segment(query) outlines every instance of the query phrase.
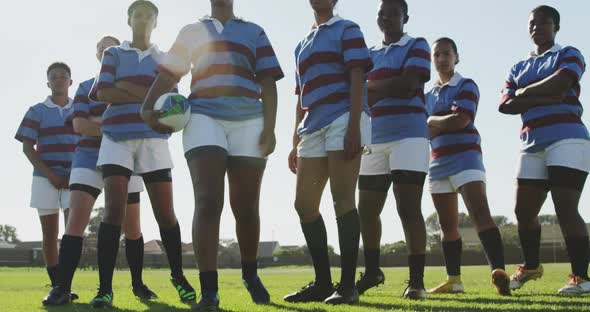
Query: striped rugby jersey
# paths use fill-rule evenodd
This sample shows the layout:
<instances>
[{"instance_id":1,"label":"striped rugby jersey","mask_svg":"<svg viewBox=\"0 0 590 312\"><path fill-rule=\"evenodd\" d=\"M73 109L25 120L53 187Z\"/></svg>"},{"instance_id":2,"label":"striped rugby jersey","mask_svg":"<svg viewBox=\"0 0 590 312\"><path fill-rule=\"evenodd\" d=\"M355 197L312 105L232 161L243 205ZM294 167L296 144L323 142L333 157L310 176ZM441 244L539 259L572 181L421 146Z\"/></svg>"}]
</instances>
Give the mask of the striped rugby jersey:
<instances>
[{"instance_id":1,"label":"striped rugby jersey","mask_svg":"<svg viewBox=\"0 0 590 312\"><path fill-rule=\"evenodd\" d=\"M109 104L107 103L94 101L89 99L88 95L96 78L93 78L80 83L73 101L73 112L66 121L66 125L72 125L73 119L77 117L96 120L100 121L104 112ZM81 135L80 140L76 149L72 166L72 168L84 168L94 170L96 170L96 165L98 158L99 150L101 142L101 136Z\"/></svg>"},{"instance_id":2,"label":"striped rugby jersey","mask_svg":"<svg viewBox=\"0 0 590 312\"><path fill-rule=\"evenodd\" d=\"M389 45L382 44L371 49L371 56L375 66L368 76L368 80L378 80L392 78L406 72L414 73L420 76L420 85L412 98L397 98L385 96L373 99L369 104L372 118L372 144L377 144L391 142L407 138L428 138L427 119L424 94L424 84L430 80L430 48L428 42L423 38L413 38L406 34L397 42Z\"/></svg>"},{"instance_id":3,"label":"striped rugby jersey","mask_svg":"<svg viewBox=\"0 0 590 312\"><path fill-rule=\"evenodd\" d=\"M471 79L463 78L459 73L455 73L451 80L442 86L439 81L426 95L426 105L429 116L445 116L457 112L465 113L470 117L471 121L465 128L457 131L443 133L431 139L431 158L429 172L430 179L437 180L449 177L466 170L478 170L485 171L483 163L481 147L481 138L474 124L480 94L477 84Z\"/></svg>"},{"instance_id":4,"label":"striped rugby jersey","mask_svg":"<svg viewBox=\"0 0 590 312\"><path fill-rule=\"evenodd\" d=\"M540 56L531 53L530 57L516 64L511 68L503 90L503 96L500 105L513 98L517 90L544 79L556 73L561 73L571 76L576 82L568 92L565 98L559 103L531 108L526 112L520 115L523 123L520 134L521 142L521 149L526 152L533 153L541 151L556 141L567 139L590 139L588 131L582 120L583 108L579 98L581 89L579 82L585 70L585 61L579 50L570 46L562 47L556 44L549 50Z\"/></svg>"},{"instance_id":5,"label":"striped rugby jersey","mask_svg":"<svg viewBox=\"0 0 590 312\"><path fill-rule=\"evenodd\" d=\"M15 138L21 142L28 141L36 145L36 149L39 154L42 161L59 176L69 176L75 149L78 143L79 137L71 127L65 125L65 121L72 112L72 100L64 107L54 104L49 96L44 102L30 107L24 117L17 131ZM43 177L41 172L34 168L33 175Z\"/></svg>"},{"instance_id":6,"label":"striped rugby jersey","mask_svg":"<svg viewBox=\"0 0 590 312\"><path fill-rule=\"evenodd\" d=\"M126 41L119 46L109 47L104 52L101 68L98 77L95 81L89 94L89 100L98 101L97 92L101 89L114 87L116 82L121 81L127 81L149 88L157 75L156 69L162 54L155 45L144 51L130 47L130 42ZM114 141L120 141L147 138L168 138L169 134L161 134L154 131L141 119L140 112L142 103L128 103L124 104L110 105L105 110L102 121L102 132Z\"/></svg>"},{"instance_id":7,"label":"striped rugby jersey","mask_svg":"<svg viewBox=\"0 0 590 312\"><path fill-rule=\"evenodd\" d=\"M264 78L271 78L277 81L285 77L270 42L262 27L254 23L238 18L228 20L225 25L213 17L203 17L199 22L187 25L180 32L173 46L167 54L158 70L170 73L179 79L190 71L192 75L190 100L192 113L206 115L216 119L238 121L263 117L263 106L261 100L261 88L259 84Z\"/></svg>"},{"instance_id":8,"label":"striped rugby jersey","mask_svg":"<svg viewBox=\"0 0 590 312\"><path fill-rule=\"evenodd\" d=\"M372 64L368 49L365 43L364 37L358 25L351 21L335 16L327 22L313 28L311 32L299 43L295 50L296 66L296 88L295 93L300 96L302 109L306 112L306 116L298 131L299 135L312 133L331 124L336 119L350 110L350 84L349 69L360 67L367 71L372 68ZM367 111L366 101L362 104Z\"/></svg>"}]
</instances>

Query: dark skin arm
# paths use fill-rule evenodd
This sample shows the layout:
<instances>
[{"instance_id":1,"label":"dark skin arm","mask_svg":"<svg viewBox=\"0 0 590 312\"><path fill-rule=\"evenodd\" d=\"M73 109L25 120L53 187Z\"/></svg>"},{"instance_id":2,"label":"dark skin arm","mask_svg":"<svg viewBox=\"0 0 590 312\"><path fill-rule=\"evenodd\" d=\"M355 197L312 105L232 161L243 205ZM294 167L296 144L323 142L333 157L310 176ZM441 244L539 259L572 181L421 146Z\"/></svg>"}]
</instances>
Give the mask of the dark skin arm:
<instances>
[{"instance_id":1,"label":"dark skin arm","mask_svg":"<svg viewBox=\"0 0 590 312\"><path fill-rule=\"evenodd\" d=\"M261 92L261 98L263 106L264 128L260 137L260 145L263 155L268 156L274 152L276 145L275 128L276 124L277 106L278 99L276 83L273 77L268 77L261 80L260 82Z\"/></svg>"},{"instance_id":2,"label":"dark skin arm","mask_svg":"<svg viewBox=\"0 0 590 312\"><path fill-rule=\"evenodd\" d=\"M295 124L294 133L292 139L292 149L288 157L288 162L289 168L292 173L296 174L297 170L297 147L300 141L300 138L297 132L299 125L304 118L306 113L301 106L301 96L298 96L298 99L296 107L295 116L296 116L295 120Z\"/></svg>"},{"instance_id":3,"label":"dark skin arm","mask_svg":"<svg viewBox=\"0 0 590 312\"><path fill-rule=\"evenodd\" d=\"M172 128L160 123L158 119L161 115L161 111L154 111L154 105L160 96L171 91L174 87L177 81L176 77L167 72L159 73L146 95L141 108L141 117L151 128L160 133L168 134L173 132Z\"/></svg>"},{"instance_id":4,"label":"dark skin arm","mask_svg":"<svg viewBox=\"0 0 590 312\"><path fill-rule=\"evenodd\" d=\"M413 97L415 93L420 84L420 79L418 75L410 73L405 73L400 76L397 76L385 79L377 80L368 80L368 86L369 92L376 92L390 97L407 98Z\"/></svg>"},{"instance_id":5,"label":"dark skin arm","mask_svg":"<svg viewBox=\"0 0 590 312\"><path fill-rule=\"evenodd\" d=\"M365 74L364 68L360 67L357 67L350 70L350 83L351 87L350 92L350 108L348 125L344 140L344 147L345 159L350 160L354 159L361 151L360 119L363 105L363 97Z\"/></svg>"},{"instance_id":6,"label":"dark skin arm","mask_svg":"<svg viewBox=\"0 0 590 312\"><path fill-rule=\"evenodd\" d=\"M431 139L439 135L444 133L458 131L463 129L467 127L471 120L470 116L468 114L460 112L456 112L451 114L443 116L432 116L428 118L428 124L430 136Z\"/></svg>"},{"instance_id":7,"label":"dark skin arm","mask_svg":"<svg viewBox=\"0 0 590 312\"><path fill-rule=\"evenodd\" d=\"M149 92L149 87L142 86L137 84L125 81L120 81L115 84L116 88L124 90L128 93L134 96L143 100L147 94L148 90Z\"/></svg>"},{"instance_id":8,"label":"dark skin arm","mask_svg":"<svg viewBox=\"0 0 590 312\"><path fill-rule=\"evenodd\" d=\"M26 156L33 167L42 173L56 189L67 189L69 186L69 181L68 177L63 177L55 174L41 159L38 152L35 150L34 143L27 141L23 141L23 152Z\"/></svg>"},{"instance_id":9,"label":"dark skin arm","mask_svg":"<svg viewBox=\"0 0 590 312\"><path fill-rule=\"evenodd\" d=\"M567 93L573 86L575 82L570 76L562 73L556 73L540 81L523 88L517 90L515 96L501 105L499 109L501 113L508 114L521 114L534 107L541 106L550 105L561 102L566 97Z\"/></svg>"}]
</instances>

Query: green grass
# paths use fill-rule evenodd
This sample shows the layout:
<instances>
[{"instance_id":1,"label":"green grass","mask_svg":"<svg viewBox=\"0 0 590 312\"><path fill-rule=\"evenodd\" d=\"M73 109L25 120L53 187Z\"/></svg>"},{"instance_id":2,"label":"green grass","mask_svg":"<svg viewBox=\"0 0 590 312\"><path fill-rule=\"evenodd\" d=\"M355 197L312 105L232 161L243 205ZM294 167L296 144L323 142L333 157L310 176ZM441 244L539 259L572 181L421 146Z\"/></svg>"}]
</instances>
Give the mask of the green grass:
<instances>
[{"instance_id":1,"label":"green grass","mask_svg":"<svg viewBox=\"0 0 590 312\"><path fill-rule=\"evenodd\" d=\"M578 297L563 297L556 294L556 290L565 284L569 270L569 264L547 264L543 279L530 283L510 297L499 297L490 284L489 268L483 266L475 267L464 267L462 272L466 294L456 295L430 296L428 300L421 302L411 302L400 298L404 289L407 272L405 268L385 268L386 284L362 296L360 305L331 307L323 304L287 304L281 299L284 295L297 290L312 279L312 270L307 267L296 267L265 269L260 270L260 275L272 295L272 304L265 306L257 306L251 302L249 295L242 285L240 270L224 270L220 271L221 306L224 311L291 311L300 312L323 311L495 311L590 311L590 296ZM47 282L45 271L39 268L27 269L0 268L0 311L29 311L42 310L41 300L50 290L44 286ZM115 311L174 311L187 310L189 306L181 304L168 279L167 270L145 270L144 281L159 295L160 299L147 303L140 302L132 296L129 273L125 271L117 271L114 279L115 299ZM47 309L51 311L92 311L88 304L95 294L98 281L97 271L78 271L75 277L73 289L80 295L80 300L70 306ZM445 278L444 268L426 268L426 287L433 287ZM185 272L193 286L198 286L198 279L196 270ZM513 273L514 266L509 266L509 274ZM336 269L332 274L336 280L338 273Z\"/></svg>"}]
</instances>

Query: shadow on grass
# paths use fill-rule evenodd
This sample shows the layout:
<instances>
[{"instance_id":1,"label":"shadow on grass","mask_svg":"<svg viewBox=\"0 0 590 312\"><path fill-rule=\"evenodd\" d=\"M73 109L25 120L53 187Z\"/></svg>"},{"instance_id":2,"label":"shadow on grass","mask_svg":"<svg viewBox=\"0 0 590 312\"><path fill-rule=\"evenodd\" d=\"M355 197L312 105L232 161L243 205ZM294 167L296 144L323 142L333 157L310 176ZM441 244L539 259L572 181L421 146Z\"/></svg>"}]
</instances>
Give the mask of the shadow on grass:
<instances>
[{"instance_id":1,"label":"shadow on grass","mask_svg":"<svg viewBox=\"0 0 590 312\"><path fill-rule=\"evenodd\" d=\"M88 311L92 311L97 310L88 303L76 302L68 305L58 306L50 306L44 307L46 311L51 312ZM172 306L162 302L157 301L153 301L141 300L139 302L147 307L151 311L186 311L192 307L190 305L186 305L183 307L178 307ZM115 305L104 310L106 311L123 312L129 312L138 311L135 309L125 309L117 307L116 302Z\"/></svg>"}]
</instances>

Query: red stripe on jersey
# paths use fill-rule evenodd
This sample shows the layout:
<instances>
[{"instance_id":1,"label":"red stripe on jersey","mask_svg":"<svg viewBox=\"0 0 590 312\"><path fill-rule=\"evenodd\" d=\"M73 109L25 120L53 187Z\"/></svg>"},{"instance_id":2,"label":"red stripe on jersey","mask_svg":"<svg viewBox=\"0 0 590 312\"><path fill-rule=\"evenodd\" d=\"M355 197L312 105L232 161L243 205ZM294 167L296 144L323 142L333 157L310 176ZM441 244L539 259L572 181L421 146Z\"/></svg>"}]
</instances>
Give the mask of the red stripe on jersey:
<instances>
[{"instance_id":1,"label":"red stripe on jersey","mask_svg":"<svg viewBox=\"0 0 590 312\"><path fill-rule=\"evenodd\" d=\"M565 63L573 63L579 66L581 68L579 69L584 69L585 67L583 62L577 57L573 56L571 57L567 57L562 59L559 64L558 67Z\"/></svg>"},{"instance_id":2,"label":"red stripe on jersey","mask_svg":"<svg viewBox=\"0 0 590 312\"><path fill-rule=\"evenodd\" d=\"M101 66L100 73L108 73L114 75L116 74L116 68L115 66L107 65L104 64Z\"/></svg>"},{"instance_id":3,"label":"red stripe on jersey","mask_svg":"<svg viewBox=\"0 0 590 312\"><path fill-rule=\"evenodd\" d=\"M355 60L351 60L346 62L345 64L347 68L347 69L358 68L362 68L368 71L369 70L372 68L373 64L371 59L367 58L368 59Z\"/></svg>"},{"instance_id":4,"label":"red stripe on jersey","mask_svg":"<svg viewBox=\"0 0 590 312\"><path fill-rule=\"evenodd\" d=\"M528 121L524 122L521 131L521 135L528 132L532 131L538 128L564 123L569 123L584 124L579 116L571 114L554 114L538 118L532 119Z\"/></svg>"},{"instance_id":5,"label":"red stripe on jersey","mask_svg":"<svg viewBox=\"0 0 590 312\"><path fill-rule=\"evenodd\" d=\"M216 75L233 75L238 76L251 81L254 81L254 75L250 69L239 66L228 64L213 64L195 73L192 78L191 85L193 85L198 82L209 78Z\"/></svg>"},{"instance_id":6,"label":"red stripe on jersey","mask_svg":"<svg viewBox=\"0 0 590 312\"><path fill-rule=\"evenodd\" d=\"M40 123L37 121L25 118L25 119L22 120L21 125L21 126L26 127L37 130L40 128Z\"/></svg>"},{"instance_id":7,"label":"red stripe on jersey","mask_svg":"<svg viewBox=\"0 0 590 312\"><path fill-rule=\"evenodd\" d=\"M119 124L140 123L144 123L144 122L139 113L130 113L128 114L123 114L110 117L102 121L103 126L104 125L115 125Z\"/></svg>"},{"instance_id":8,"label":"red stripe on jersey","mask_svg":"<svg viewBox=\"0 0 590 312\"><path fill-rule=\"evenodd\" d=\"M347 99L351 96L347 93L333 93L312 103L306 107L301 108L306 111L311 109L319 105L333 104L337 104L342 101Z\"/></svg>"},{"instance_id":9,"label":"red stripe on jersey","mask_svg":"<svg viewBox=\"0 0 590 312\"><path fill-rule=\"evenodd\" d=\"M275 53L272 47L273 46L264 46L262 47L258 47L256 50L256 58L259 59L265 57L271 57L275 56Z\"/></svg>"},{"instance_id":10,"label":"red stripe on jersey","mask_svg":"<svg viewBox=\"0 0 590 312\"><path fill-rule=\"evenodd\" d=\"M414 49L410 51L409 51L406 57L406 59L416 58L420 58L430 62L430 54L426 51L422 49Z\"/></svg>"},{"instance_id":11,"label":"red stripe on jersey","mask_svg":"<svg viewBox=\"0 0 590 312\"><path fill-rule=\"evenodd\" d=\"M274 67L272 68L268 68L257 72L256 75L256 80L260 82L263 79L267 77L271 77L275 79L276 80L278 80L284 77L284 73L280 67Z\"/></svg>"},{"instance_id":12,"label":"red stripe on jersey","mask_svg":"<svg viewBox=\"0 0 590 312\"><path fill-rule=\"evenodd\" d=\"M89 99L87 95L78 95L74 97L73 103L80 103L87 104L89 103Z\"/></svg>"},{"instance_id":13,"label":"red stripe on jersey","mask_svg":"<svg viewBox=\"0 0 590 312\"><path fill-rule=\"evenodd\" d=\"M81 139L78 144L79 147L88 148L100 148L101 142L101 140L99 139Z\"/></svg>"},{"instance_id":14,"label":"red stripe on jersey","mask_svg":"<svg viewBox=\"0 0 590 312\"><path fill-rule=\"evenodd\" d=\"M380 68L369 73L368 76L368 80L375 80L388 79L397 76L401 75L402 71L401 69L385 68Z\"/></svg>"},{"instance_id":15,"label":"red stripe on jersey","mask_svg":"<svg viewBox=\"0 0 590 312\"><path fill-rule=\"evenodd\" d=\"M321 75L315 78L310 80L304 85L303 92L304 96L322 87L326 86L330 84L345 82L349 79L345 73L337 73L335 74L331 74Z\"/></svg>"},{"instance_id":16,"label":"red stripe on jersey","mask_svg":"<svg viewBox=\"0 0 590 312\"><path fill-rule=\"evenodd\" d=\"M40 129L40 136L61 135L77 134L73 131L73 128L68 126L57 126L55 127L49 127Z\"/></svg>"},{"instance_id":17,"label":"red stripe on jersey","mask_svg":"<svg viewBox=\"0 0 590 312\"><path fill-rule=\"evenodd\" d=\"M211 53L220 52L232 52L239 53L245 56L248 60L252 67L255 67L255 56L253 52L250 48L241 44L235 42L227 41L216 41L205 45L193 53L193 58L199 58L207 55Z\"/></svg>"},{"instance_id":18,"label":"red stripe on jersey","mask_svg":"<svg viewBox=\"0 0 590 312\"><path fill-rule=\"evenodd\" d=\"M462 100L469 100L474 102L477 104L479 100L478 96L474 93L470 91L465 91L467 90L460 92L455 98L455 100L459 101Z\"/></svg>"},{"instance_id":19,"label":"red stripe on jersey","mask_svg":"<svg viewBox=\"0 0 590 312\"><path fill-rule=\"evenodd\" d=\"M461 129L461 130L445 132L443 132L438 135L431 138L431 140L437 137L443 136L446 135L451 135L468 134L472 134L479 135L479 132L475 129Z\"/></svg>"},{"instance_id":20,"label":"red stripe on jersey","mask_svg":"<svg viewBox=\"0 0 590 312\"><path fill-rule=\"evenodd\" d=\"M45 145L41 145L37 146L37 151L41 153L47 153L52 152L59 153L70 152L74 152L77 145L75 144L49 144Z\"/></svg>"},{"instance_id":21,"label":"red stripe on jersey","mask_svg":"<svg viewBox=\"0 0 590 312\"><path fill-rule=\"evenodd\" d=\"M124 81L133 83L142 86L146 87L150 87L152 84L155 78L151 76L145 75L134 75L136 76L132 76L122 77L116 80L119 81Z\"/></svg>"},{"instance_id":22,"label":"red stripe on jersey","mask_svg":"<svg viewBox=\"0 0 590 312\"><path fill-rule=\"evenodd\" d=\"M302 76L305 74L308 69L315 65L326 63L338 63L343 62L342 55L336 52L316 52L311 55L299 64L299 75Z\"/></svg>"},{"instance_id":23,"label":"red stripe on jersey","mask_svg":"<svg viewBox=\"0 0 590 312\"><path fill-rule=\"evenodd\" d=\"M482 151L481 146L476 143L470 143L466 144L455 144L441 147L431 150L431 159L436 159L438 158L455 154L471 150L477 151L481 153Z\"/></svg>"},{"instance_id":24,"label":"red stripe on jersey","mask_svg":"<svg viewBox=\"0 0 590 312\"><path fill-rule=\"evenodd\" d=\"M342 48L345 52L345 50L354 49L358 49L366 47L366 44L364 38L360 37L362 38L357 38L345 40L342 41Z\"/></svg>"},{"instance_id":25,"label":"red stripe on jersey","mask_svg":"<svg viewBox=\"0 0 590 312\"><path fill-rule=\"evenodd\" d=\"M30 142L34 144L38 141L37 140L26 136L21 135L17 135L16 134L15 139L21 142L25 142L24 141Z\"/></svg>"}]
</instances>

